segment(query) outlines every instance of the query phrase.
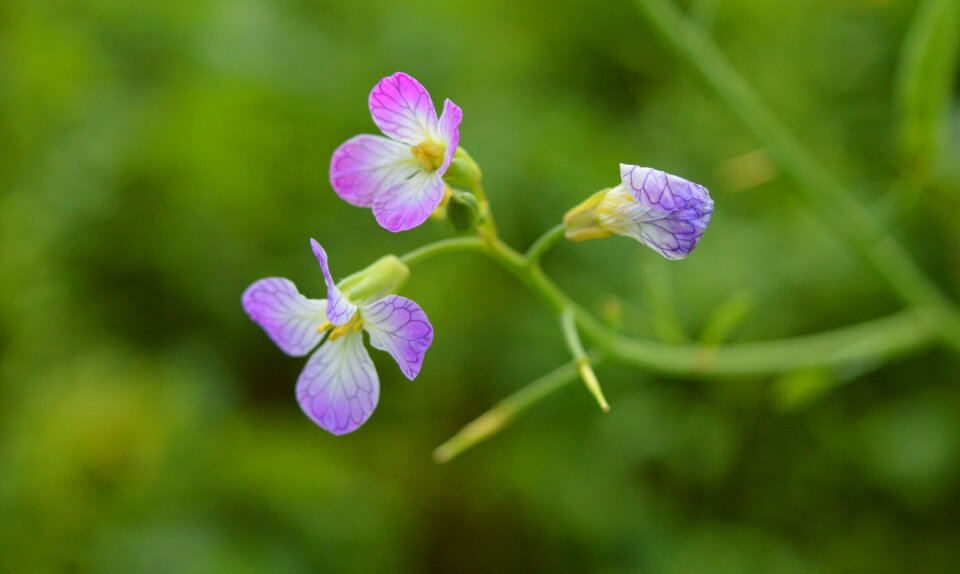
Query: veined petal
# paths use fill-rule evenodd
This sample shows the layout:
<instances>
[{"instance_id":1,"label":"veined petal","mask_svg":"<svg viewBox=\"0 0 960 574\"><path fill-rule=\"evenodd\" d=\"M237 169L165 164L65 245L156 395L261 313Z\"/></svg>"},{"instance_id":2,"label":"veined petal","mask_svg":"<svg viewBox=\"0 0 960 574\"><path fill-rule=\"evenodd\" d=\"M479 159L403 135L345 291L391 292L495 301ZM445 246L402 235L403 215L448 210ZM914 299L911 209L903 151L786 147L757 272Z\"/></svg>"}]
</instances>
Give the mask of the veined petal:
<instances>
[{"instance_id":1,"label":"veined petal","mask_svg":"<svg viewBox=\"0 0 960 574\"><path fill-rule=\"evenodd\" d=\"M373 347L388 352L396 361L407 378L413 381L421 369L425 353L433 341L433 329L426 315L418 304L402 296L390 295L360 309L364 327L368 333Z\"/></svg>"},{"instance_id":2,"label":"veined petal","mask_svg":"<svg viewBox=\"0 0 960 574\"><path fill-rule=\"evenodd\" d=\"M602 217L603 224L615 233L631 236L652 248L668 259L681 259L687 256L694 248L708 225L715 205L706 188L677 176L650 168L621 164L622 189L613 189L607 196L613 201L618 193L628 193L635 202L625 202Z\"/></svg>"},{"instance_id":3,"label":"veined petal","mask_svg":"<svg viewBox=\"0 0 960 574\"><path fill-rule=\"evenodd\" d=\"M444 109L439 121L439 135L446 146L444 160L438 171L439 175L444 175L452 160L460 139L459 128L462 118L462 110L450 100L445 99Z\"/></svg>"},{"instance_id":4,"label":"veined petal","mask_svg":"<svg viewBox=\"0 0 960 574\"><path fill-rule=\"evenodd\" d=\"M326 282L328 294L326 314L330 322L338 326L348 322L357 310L357 306L348 301L342 293L337 287L332 278L328 266L327 255L322 247L315 239L311 239L311 245L314 253L319 263Z\"/></svg>"},{"instance_id":5,"label":"veined petal","mask_svg":"<svg viewBox=\"0 0 960 574\"><path fill-rule=\"evenodd\" d=\"M358 330L333 341L326 342L309 359L298 380L296 391L298 401L305 414L318 425L335 435L341 435L354 431L369 419L377 405L379 397L379 380L373 363L363 344L362 334Z\"/></svg>"},{"instance_id":6,"label":"veined petal","mask_svg":"<svg viewBox=\"0 0 960 574\"><path fill-rule=\"evenodd\" d=\"M396 184L411 176L419 168L408 146L381 136L360 135L352 138L337 148L332 157L329 172L331 185L338 196L353 205L360 207L370 207L379 191Z\"/></svg>"},{"instance_id":7,"label":"veined petal","mask_svg":"<svg viewBox=\"0 0 960 574\"><path fill-rule=\"evenodd\" d=\"M283 352L293 356L304 356L320 342L322 335L317 328L326 321L326 300L315 300L309 299L300 294L293 282L284 278L266 278L257 281L248 287L243 294L242 299L243 308L254 322L261 326L268 336Z\"/></svg>"},{"instance_id":8,"label":"veined petal","mask_svg":"<svg viewBox=\"0 0 960 574\"><path fill-rule=\"evenodd\" d=\"M417 80L402 72L398 72L381 80L373 89L368 100L369 106L373 120L385 135L404 143L415 145L436 135L437 131L437 115L432 101L428 92Z\"/></svg>"},{"instance_id":9,"label":"veined petal","mask_svg":"<svg viewBox=\"0 0 960 574\"><path fill-rule=\"evenodd\" d=\"M412 229L423 223L439 205L443 197L444 185L440 173L421 170L411 177L380 192L375 199L372 207L375 218L380 225L389 231L396 232Z\"/></svg>"}]
</instances>

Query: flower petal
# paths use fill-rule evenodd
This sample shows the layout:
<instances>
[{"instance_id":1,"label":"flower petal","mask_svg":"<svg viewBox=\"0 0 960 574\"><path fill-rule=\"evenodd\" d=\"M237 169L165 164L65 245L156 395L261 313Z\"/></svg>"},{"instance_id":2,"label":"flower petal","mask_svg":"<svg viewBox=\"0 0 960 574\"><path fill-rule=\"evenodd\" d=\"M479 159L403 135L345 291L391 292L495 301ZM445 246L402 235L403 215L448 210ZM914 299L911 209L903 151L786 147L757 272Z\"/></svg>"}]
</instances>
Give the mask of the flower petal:
<instances>
[{"instance_id":1,"label":"flower petal","mask_svg":"<svg viewBox=\"0 0 960 574\"><path fill-rule=\"evenodd\" d=\"M411 380L415 379L421 369L425 353L433 341L433 329L426 315L418 304L402 296L390 295L362 308L361 313L365 329L368 333L373 347L388 352L397 362L405 376Z\"/></svg>"},{"instance_id":2,"label":"flower petal","mask_svg":"<svg viewBox=\"0 0 960 574\"><path fill-rule=\"evenodd\" d=\"M444 109L439 121L439 135L446 146L445 152L444 161L438 171L440 175L444 174L451 163L460 139L459 128L462 118L462 110L450 100L445 99Z\"/></svg>"},{"instance_id":3,"label":"flower petal","mask_svg":"<svg viewBox=\"0 0 960 574\"><path fill-rule=\"evenodd\" d=\"M362 207L370 207L378 192L410 177L419 168L408 146L381 136L360 135L352 138L337 148L332 157L330 167L330 181L334 190L340 198L355 206Z\"/></svg>"},{"instance_id":4,"label":"flower petal","mask_svg":"<svg viewBox=\"0 0 960 574\"><path fill-rule=\"evenodd\" d=\"M314 253L319 263L326 282L328 294L328 300L326 312L328 320L335 325L339 326L349 321L357 310L357 306L348 301L337 287L332 278L328 267L327 256L323 248L315 239L311 239L311 245Z\"/></svg>"},{"instance_id":5,"label":"flower petal","mask_svg":"<svg viewBox=\"0 0 960 574\"><path fill-rule=\"evenodd\" d=\"M373 89L368 100L370 110L374 121L385 135L404 143L415 145L437 135L437 115L429 94L417 80L402 72L398 72L381 80Z\"/></svg>"},{"instance_id":6,"label":"flower petal","mask_svg":"<svg viewBox=\"0 0 960 574\"><path fill-rule=\"evenodd\" d=\"M284 352L293 356L304 356L321 341L322 335L317 328L326 321L326 300L311 300L300 294L293 282L284 278L266 278L255 282L246 289L242 297L243 307L252 320L260 325L273 342Z\"/></svg>"},{"instance_id":7,"label":"flower petal","mask_svg":"<svg viewBox=\"0 0 960 574\"><path fill-rule=\"evenodd\" d=\"M413 176L380 192L375 199L372 207L375 218L381 226L393 232L405 231L417 227L427 219L441 202L444 191L444 184L439 172L419 171Z\"/></svg>"},{"instance_id":8,"label":"flower petal","mask_svg":"<svg viewBox=\"0 0 960 574\"><path fill-rule=\"evenodd\" d=\"M341 435L354 431L369 419L377 405L379 397L379 380L373 363L363 344L362 333L356 331L334 341L325 342L309 359L298 380L296 391L298 401L305 414L318 425L335 435Z\"/></svg>"},{"instance_id":9,"label":"flower petal","mask_svg":"<svg viewBox=\"0 0 960 574\"><path fill-rule=\"evenodd\" d=\"M624 218L623 224L627 226L624 233L641 241L668 259L683 259L693 250L708 225L715 205L706 188L683 178L654 169L625 164L621 164L621 176L624 189L638 202L621 214Z\"/></svg>"}]
</instances>

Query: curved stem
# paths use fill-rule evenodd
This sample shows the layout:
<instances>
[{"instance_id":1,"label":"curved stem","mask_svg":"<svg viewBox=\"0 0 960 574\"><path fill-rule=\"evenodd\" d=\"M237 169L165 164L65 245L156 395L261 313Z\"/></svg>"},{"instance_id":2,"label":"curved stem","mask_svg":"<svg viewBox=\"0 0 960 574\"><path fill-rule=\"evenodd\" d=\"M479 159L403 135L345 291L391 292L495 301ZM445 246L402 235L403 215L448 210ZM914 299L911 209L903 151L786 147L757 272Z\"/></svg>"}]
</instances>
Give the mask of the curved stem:
<instances>
[{"instance_id":1,"label":"curved stem","mask_svg":"<svg viewBox=\"0 0 960 574\"><path fill-rule=\"evenodd\" d=\"M525 256L530 263L537 263L543 256L550 249L562 238L565 232L566 228L565 224L561 223L553 227L538 238L531 246L526 253Z\"/></svg>"},{"instance_id":2,"label":"curved stem","mask_svg":"<svg viewBox=\"0 0 960 574\"><path fill-rule=\"evenodd\" d=\"M486 248L483 240L477 237L464 237L443 240L423 246L407 253L398 258L406 265L411 266L438 255L452 252L469 250L476 251L482 251Z\"/></svg>"},{"instance_id":3,"label":"curved stem","mask_svg":"<svg viewBox=\"0 0 960 574\"><path fill-rule=\"evenodd\" d=\"M798 189L840 237L846 240L908 304L912 306L937 328L943 340L960 352L960 313L936 284L932 282L906 250L891 237L871 213L820 163L807 150L793 134L767 106L750 84L742 77L707 36L684 17L676 7L666 0L636 0L638 7L649 23L703 78L768 149L770 153L798 183Z\"/></svg>"},{"instance_id":4,"label":"curved stem","mask_svg":"<svg viewBox=\"0 0 960 574\"><path fill-rule=\"evenodd\" d=\"M850 363L873 363L906 353L933 342L938 334L921 315L914 311L906 311L887 317L809 335L760 342L729 344L718 347L700 345L684 346L668 345L621 336L615 337L610 346L610 356L624 363L656 369L665 373L679 375L732 376L769 375L810 368L827 368Z\"/></svg>"},{"instance_id":5,"label":"curved stem","mask_svg":"<svg viewBox=\"0 0 960 574\"><path fill-rule=\"evenodd\" d=\"M960 61L960 3L956 0L921 0L918 4L903 42L895 78L895 100L899 113L899 140L904 170L919 188L930 182L944 156L943 148L948 139L947 128L951 124L943 119L947 116L954 84L956 64ZM915 189L903 188L909 193Z\"/></svg>"},{"instance_id":6,"label":"curved stem","mask_svg":"<svg viewBox=\"0 0 960 574\"><path fill-rule=\"evenodd\" d=\"M516 277L535 295L558 314L569 308L581 330L611 359L663 373L681 376L735 376L775 374L803 368L828 367L850 363L878 361L920 348L936 340L937 332L924 315L917 311L906 311L887 317L815 334L762 342L722 345L671 345L622 335L613 331L562 291L541 268L498 239L459 238L441 241L410 252L399 259L410 265L421 262L436 255L459 251L481 251Z\"/></svg>"},{"instance_id":7,"label":"curved stem","mask_svg":"<svg viewBox=\"0 0 960 574\"><path fill-rule=\"evenodd\" d=\"M582 367L598 362L599 353L621 362L672 375L729 376L767 375L807 368L828 368L845 364L878 362L919 348L936 340L937 333L923 315L915 311L906 311L884 318L816 334L763 342L723 345L673 345L644 340L617 334L566 295L544 272L540 266L495 237L450 239L419 248L399 258L410 266L438 255L458 251L481 251L518 278L525 286L561 316L567 342L576 359L512 394L469 424L433 452L436 462L446 462L503 429L520 413L583 375ZM576 331L578 326L595 341L599 349L587 359Z\"/></svg>"},{"instance_id":8,"label":"curved stem","mask_svg":"<svg viewBox=\"0 0 960 574\"><path fill-rule=\"evenodd\" d=\"M487 237L497 237L497 229L488 200L481 183L478 180L471 188L479 203L483 220L479 227Z\"/></svg>"}]
</instances>

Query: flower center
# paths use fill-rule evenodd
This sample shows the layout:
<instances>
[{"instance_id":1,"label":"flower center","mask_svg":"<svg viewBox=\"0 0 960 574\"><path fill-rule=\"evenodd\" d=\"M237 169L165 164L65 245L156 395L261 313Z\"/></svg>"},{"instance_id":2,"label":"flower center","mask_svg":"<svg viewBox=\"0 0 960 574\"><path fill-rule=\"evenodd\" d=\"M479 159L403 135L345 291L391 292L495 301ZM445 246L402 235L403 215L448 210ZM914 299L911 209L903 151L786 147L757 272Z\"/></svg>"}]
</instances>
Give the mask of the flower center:
<instances>
[{"instance_id":1,"label":"flower center","mask_svg":"<svg viewBox=\"0 0 960 574\"><path fill-rule=\"evenodd\" d=\"M435 171L442 166L446 149L444 145L428 139L423 141L418 145L410 148L414 157L423 168L428 171Z\"/></svg>"},{"instance_id":2,"label":"flower center","mask_svg":"<svg viewBox=\"0 0 960 574\"><path fill-rule=\"evenodd\" d=\"M334 341L352 332L360 330L364 324L358 310L349 321L340 326L335 327L330 321L326 321L318 327L318 331L322 333L328 330L332 330L329 337L329 341Z\"/></svg>"}]
</instances>

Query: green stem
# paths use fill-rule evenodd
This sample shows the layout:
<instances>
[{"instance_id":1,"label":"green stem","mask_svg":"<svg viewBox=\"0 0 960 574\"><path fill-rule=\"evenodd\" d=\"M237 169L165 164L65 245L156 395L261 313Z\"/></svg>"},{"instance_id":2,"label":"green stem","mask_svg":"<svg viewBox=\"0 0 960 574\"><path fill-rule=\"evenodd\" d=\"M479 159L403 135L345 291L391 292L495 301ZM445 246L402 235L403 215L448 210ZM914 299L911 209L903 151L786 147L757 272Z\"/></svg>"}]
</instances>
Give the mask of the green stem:
<instances>
[{"instance_id":1,"label":"green stem","mask_svg":"<svg viewBox=\"0 0 960 574\"><path fill-rule=\"evenodd\" d=\"M960 0L924 0L919 3L903 43L900 60L895 78L895 93L900 122L899 129L903 168L920 187L928 183L944 158L943 148L947 140L947 116L954 82L956 65L960 60ZM909 188L900 188L908 192L914 191Z\"/></svg>"},{"instance_id":2,"label":"green stem","mask_svg":"<svg viewBox=\"0 0 960 574\"><path fill-rule=\"evenodd\" d=\"M609 412L610 408L608 403L604 396L598 380L591 366L590 360L580 340L577 328L574 309L568 308L561 313L561 325L565 340L574 360L576 368L587 389L594 397L604 412Z\"/></svg>"},{"instance_id":3,"label":"green stem","mask_svg":"<svg viewBox=\"0 0 960 574\"><path fill-rule=\"evenodd\" d=\"M538 238L531 246L526 253L525 256L530 263L535 263L539 262L546 252L554 246L564 235L566 228L565 224L561 223L553 227Z\"/></svg>"},{"instance_id":4,"label":"green stem","mask_svg":"<svg viewBox=\"0 0 960 574\"><path fill-rule=\"evenodd\" d=\"M916 311L904 311L891 316L814 334L761 342L730 344L717 347L706 345L674 346L622 336L615 337L609 348L609 356L623 363L655 369L667 374L713 376L762 376L812 368L828 368L849 364L881 362L919 348L934 341L937 333Z\"/></svg>"},{"instance_id":5,"label":"green stem","mask_svg":"<svg viewBox=\"0 0 960 574\"><path fill-rule=\"evenodd\" d=\"M637 4L648 21L660 34L701 76L766 146L769 152L798 183L798 188L834 230L861 254L904 300L917 309L927 321L936 326L942 338L960 351L960 314L938 287L924 274L906 250L885 232L875 219L802 145L789 130L769 109L759 96L703 32L686 20L675 7L665 0L638 0Z\"/></svg>"},{"instance_id":6,"label":"green stem","mask_svg":"<svg viewBox=\"0 0 960 574\"><path fill-rule=\"evenodd\" d=\"M578 375L575 362L571 361L543 376L505 398L492 408L467 425L459 432L436 449L433 455L437 462L447 462L466 450L491 437L507 426L515 418L524 411L566 385L576 380ZM594 364L599 364L602 360L600 356L594 353L590 357Z\"/></svg>"},{"instance_id":7,"label":"green stem","mask_svg":"<svg viewBox=\"0 0 960 574\"><path fill-rule=\"evenodd\" d=\"M561 321L561 325L565 341L575 362L586 357L586 352L581 342L577 331L575 314L572 309L568 308L562 311L560 315Z\"/></svg>"},{"instance_id":8,"label":"green stem","mask_svg":"<svg viewBox=\"0 0 960 574\"><path fill-rule=\"evenodd\" d=\"M703 375L766 375L806 368L827 368L849 362L881 361L917 348L933 340L934 335L914 313L904 312L893 316L818 334L767 342L730 345L722 348L700 347L683 347L644 342L627 338L618 338L614 343L612 356L621 362L678 374L691 374L691 367ZM469 424L434 451L434 458L439 462L446 462L506 428L518 415L533 405L577 380L576 362L570 362L509 396ZM591 353L592 364L600 363L597 353Z\"/></svg>"},{"instance_id":9,"label":"green stem","mask_svg":"<svg viewBox=\"0 0 960 574\"><path fill-rule=\"evenodd\" d=\"M481 251L518 278L534 294L562 316L565 336L576 359L516 392L476 419L435 450L434 457L437 462L445 462L500 431L522 412L583 375L581 365L599 362L597 353L584 362L583 346L576 334L578 326L594 340L603 354L622 363L677 376L761 376L808 368L829 368L845 364L879 362L917 349L932 342L936 335L929 322L917 312L902 312L892 316L816 334L764 342L724 345L673 345L638 339L617 334L567 296L543 271L541 267L497 238L450 239L422 247L401 257L409 266L437 255L459 251Z\"/></svg>"},{"instance_id":10,"label":"green stem","mask_svg":"<svg viewBox=\"0 0 960 574\"><path fill-rule=\"evenodd\" d=\"M852 363L878 361L920 348L935 340L937 333L923 315L914 311L905 311L891 316L816 334L763 342L721 345L671 345L622 335L613 331L568 296L547 276L539 265L532 264L522 255L498 239L458 238L438 242L405 254L400 259L409 265L422 262L433 256L458 251L480 251L518 278L526 287L558 314L569 308L579 327L611 359L663 373L681 376L738 376L775 374L803 368L828 367Z\"/></svg>"},{"instance_id":11,"label":"green stem","mask_svg":"<svg viewBox=\"0 0 960 574\"><path fill-rule=\"evenodd\" d=\"M402 262L408 266L412 266L423 261L439 255L452 252L469 250L474 251L483 251L486 247L484 241L477 237L465 237L461 238L455 238L438 241L421 247L407 253L399 258Z\"/></svg>"},{"instance_id":12,"label":"green stem","mask_svg":"<svg viewBox=\"0 0 960 574\"><path fill-rule=\"evenodd\" d=\"M488 200L481 183L478 180L471 188L479 203L481 212L483 219L479 227L483 235L490 237L497 237L497 229Z\"/></svg>"}]
</instances>

